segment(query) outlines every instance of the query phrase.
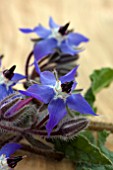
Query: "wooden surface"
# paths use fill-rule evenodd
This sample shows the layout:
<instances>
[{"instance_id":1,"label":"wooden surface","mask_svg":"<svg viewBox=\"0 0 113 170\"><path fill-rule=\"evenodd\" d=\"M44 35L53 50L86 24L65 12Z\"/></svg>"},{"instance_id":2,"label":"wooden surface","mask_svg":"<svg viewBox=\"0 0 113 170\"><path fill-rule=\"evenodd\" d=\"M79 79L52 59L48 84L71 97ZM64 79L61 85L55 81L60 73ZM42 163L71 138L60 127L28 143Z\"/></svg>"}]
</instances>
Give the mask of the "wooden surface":
<instances>
[{"instance_id":1,"label":"wooden surface","mask_svg":"<svg viewBox=\"0 0 113 170\"><path fill-rule=\"evenodd\" d=\"M97 0L93 1L89 0L43 0L29 0L25 1L17 0L0 0L0 53L5 54L5 59L3 65L8 68L14 64L17 64L17 71L24 73L24 68L26 57L29 52L32 48L32 44L29 40L33 35L28 36L23 34L18 31L18 28L25 27L32 27L38 24L39 22L46 26L48 25L48 17L52 16L56 22L60 24L64 24L69 21L71 21L70 28L74 28L76 32L82 33L90 38L90 43L82 45L87 49L81 53L81 57L78 63L80 64L79 71L79 77L78 79L79 87L86 89L90 83L88 76L91 74L94 69L98 69L102 67L113 67L113 0ZM112 100L113 96L113 83L108 90L107 88L97 95L97 99L96 106L98 102L98 114L101 115L95 119L100 120L109 122L113 122L113 104ZM53 169L52 170L58 169L55 164L51 169L48 165L46 161L41 165L43 170ZM113 150L113 137L112 135L108 145ZM29 168L35 165L33 162L28 162ZM38 159L36 164L40 164ZM27 168L25 168L19 168L23 170ZM65 167L61 169L63 170L66 169ZM35 168L41 170L41 166L40 168ZM69 170L72 168L66 168Z\"/></svg>"},{"instance_id":2,"label":"wooden surface","mask_svg":"<svg viewBox=\"0 0 113 170\"><path fill-rule=\"evenodd\" d=\"M58 161L52 160L51 161L49 157L48 159L40 156L38 156L31 154L25 153L27 154L27 158L26 158L22 161L19 163L18 162L18 166L14 169L17 170L75 170L75 168L74 164L73 164L68 160L64 159L66 160Z\"/></svg>"}]
</instances>

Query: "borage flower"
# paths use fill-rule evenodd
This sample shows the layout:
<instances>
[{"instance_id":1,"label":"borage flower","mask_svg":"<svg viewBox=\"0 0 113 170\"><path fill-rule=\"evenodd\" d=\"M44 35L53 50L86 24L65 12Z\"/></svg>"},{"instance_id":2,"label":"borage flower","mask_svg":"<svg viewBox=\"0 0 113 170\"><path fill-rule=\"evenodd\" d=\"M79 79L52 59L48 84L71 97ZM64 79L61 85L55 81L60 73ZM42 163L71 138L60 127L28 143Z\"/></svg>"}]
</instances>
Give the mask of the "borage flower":
<instances>
[{"instance_id":1,"label":"borage flower","mask_svg":"<svg viewBox=\"0 0 113 170\"><path fill-rule=\"evenodd\" d=\"M3 71L0 72L0 100L4 98L10 94L14 92L12 88L12 86L13 86L19 81L25 78L26 77L22 75L17 73L14 73L14 71L16 67L15 65L13 66L9 69L7 69Z\"/></svg>"},{"instance_id":2,"label":"borage flower","mask_svg":"<svg viewBox=\"0 0 113 170\"><path fill-rule=\"evenodd\" d=\"M21 148L21 145L16 143L9 143L5 145L1 148L0 153L0 170L10 170L14 168L17 164L17 163L23 159L25 157L20 156L14 157L9 157L19 149Z\"/></svg>"},{"instance_id":3,"label":"borage flower","mask_svg":"<svg viewBox=\"0 0 113 170\"><path fill-rule=\"evenodd\" d=\"M69 23L65 24L64 26L60 26L55 23L51 17L50 16L49 23L50 30L48 29L47 29L41 25L39 25L36 27L32 29L28 28L21 28L20 30L24 33L36 33L41 39L41 41L36 42L35 46L34 47L34 52L35 58L37 61L41 59L45 56L54 52L54 50L58 48L62 53L70 54L73 55L77 54L83 50L83 49L78 48L79 44L83 42L87 42L90 40L83 35L78 33L74 33L67 30L69 25Z\"/></svg>"},{"instance_id":4,"label":"borage flower","mask_svg":"<svg viewBox=\"0 0 113 170\"><path fill-rule=\"evenodd\" d=\"M79 112L83 114L89 114L96 115L90 106L80 93L76 94L77 93L73 94L73 90L75 89L77 83L74 80L74 79L78 66L73 69L68 73L65 75L60 77L58 81L58 79L52 72L48 71L41 72L36 62L35 65L37 73L40 75L40 80L42 84L35 84L31 86L25 91L20 91L22 94L33 97L48 105L49 119L46 125L46 128L49 136L52 130L64 117L67 113L67 107L71 109L72 110Z\"/></svg>"}]
</instances>

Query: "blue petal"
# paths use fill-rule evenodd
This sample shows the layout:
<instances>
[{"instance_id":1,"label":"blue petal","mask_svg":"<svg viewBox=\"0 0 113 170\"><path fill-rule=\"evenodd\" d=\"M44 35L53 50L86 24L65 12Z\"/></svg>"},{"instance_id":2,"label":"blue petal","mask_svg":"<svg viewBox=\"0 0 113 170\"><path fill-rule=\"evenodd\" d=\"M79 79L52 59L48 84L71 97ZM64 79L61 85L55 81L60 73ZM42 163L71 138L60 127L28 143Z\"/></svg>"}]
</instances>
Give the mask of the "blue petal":
<instances>
[{"instance_id":1,"label":"blue petal","mask_svg":"<svg viewBox=\"0 0 113 170\"><path fill-rule=\"evenodd\" d=\"M52 17L50 17L49 20L49 24L50 28L58 28L60 26L58 25L54 22L54 21Z\"/></svg>"},{"instance_id":2,"label":"blue petal","mask_svg":"<svg viewBox=\"0 0 113 170\"><path fill-rule=\"evenodd\" d=\"M1 86L0 84L0 100L1 100L7 96L8 94L6 87L3 83Z\"/></svg>"},{"instance_id":3,"label":"blue petal","mask_svg":"<svg viewBox=\"0 0 113 170\"><path fill-rule=\"evenodd\" d=\"M53 53L55 48L56 48L57 44L57 40L56 40L52 38L50 39L46 39L39 42L35 45L34 49L34 53L36 61L38 61L47 55Z\"/></svg>"},{"instance_id":4,"label":"blue petal","mask_svg":"<svg viewBox=\"0 0 113 170\"><path fill-rule=\"evenodd\" d=\"M60 77L59 79L61 82L62 83L73 81L75 78L76 72L78 68L78 66L77 66L65 75Z\"/></svg>"},{"instance_id":5,"label":"blue petal","mask_svg":"<svg viewBox=\"0 0 113 170\"><path fill-rule=\"evenodd\" d=\"M46 28L41 25L38 26L34 28L34 32L40 36L42 38L46 38L51 34L51 30L46 29Z\"/></svg>"},{"instance_id":6,"label":"blue petal","mask_svg":"<svg viewBox=\"0 0 113 170\"><path fill-rule=\"evenodd\" d=\"M71 92L76 88L77 84L77 82L74 82L71 89Z\"/></svg>"},{"instance_id":7,"label":"blue petal","mask_svg":"<svg viewBox=\"0 0 113 170\"><path fill-rule=\"evenodd\" d=\"M19 92L27 96L30 96L39 100L42 102L46 103L45 104L49 103L52 98L54 97L55 93L53 89L45 85L40 85L36 84L31 86L25 91L20 90Z\"/></svg>"},{"instance_id":8,"label":"blue petal","mask_svg":"<svg viewBox=\"0 0 113 170\"><path fill-rule=\"evenodd\" d=\"M48 107L49 115L49 119L47 123L46 127L48 134L49 137L52 130L64 117L67 113L64 101L62 99L58 98L59 99L54 99L50 102Z\"/></svg>"},{"instance_id":9,"label":"blue petal","mask_svg":"<svg viewBox=\"0 0 113 170\"><path fill-rule=\"evenodd\" d=\"M81 50L75 49L74 49L73 45L69 43L67 42L69 41L63 41L60 46L61 51L64 53L72 55L78 54L80 52L84 50L79 49Z\"/></svg>"},{"instance_id":10,"label":"blue petal","mask_svg":"<svg viewBox=\"0 0 113 170\"><path fill-rule=\"evenodd\" d=\"M17 150L21 148L21 145L16 143L9 143L5 145L1 148L0 152L0 156L3 154L7 156L5 157L11 157L9 156L16 152L16 150Z\"/></svg>"},{"instance_id":11,"label":"blue petal","mask_svg":"<svg viewBox=\"0 0 113 170\"><path fill-rule=\"evenodd\" d=\"M69 108L78 112L82 114L91 114L96 116L96 115L89 104L88 103L82 96L81 94L74 94L68 97L66 102Z\"/></svg>"},{"instance_id":12,"label":"blue petal","mask_svg":"<svg viewBox=\"0 0 113 170\"><path fill-rule=\"evenodd\" d=\"M2 56L0 59L0 69L2 65Z\"/></svg>"},{"instance_id":13,"label":"blue petal","mask_svg":"<svg viewBox=\"0 0 113 170\"><path fill-rule=\"evenodd\" d=\"M36 71L40 76L40 80L43 85L53 85L53 87L56 83L56 80L54 74L52 72L48 71L41 72L39 67L35 59L34 63Z\"/></svg>"},{"instance_id":14,"label":"blue petal","mask_svg":"<svg viewBox=\"0 0 113 170\"><path fill-rule=\"evenodd\" d=\"M34 62L36 72L40 75L41 72L38 64L36 60Z\"/></svg>"},{"instance_id":15,"label":"blue petal","mask_svg":"<svg viewBox=\"0 0 113 170\"><path fill-rule=\"evenodd\" d=\"M81 34L77 33L71 33L68 35L68 39L69 43L77 46L81 43L84 42L88 42L89 40L89 39Z\"/></svg>"},{"instance_id":16,"label":"blue petal","mask_svg":"<svg viewBox=\"0 0 113 170\"><path fill-rule=\"evenodd\" d=\"M13 91L11 87L10 87L7 89L5 84L1 84L0 87L0 100L4 99L5 97L12 93L13 93Z\"/></svg>"},{"instance_id":17,"label":"blue petal","mask_svg":"<svg viewBox=\"0 0 113 170\"><path fill-rule=\"evenodd\" d=\"M56 80L54 74L52 72L48 71L45 71L41 73L40 76L41 83L45 85L50 85L54 86L56 84Z\"/></svg>"},{"instance_id":18,"label":"blue petal","mask_svg":"<svg viewBox=\"0 0 113 170\"><path fill-rule=\"evenodd\" d=\"M27 34L28 33L33 33L35 31L33 29L27 28L20 28L19 30L22 32Z\"/></svg>"},{"instance_id":19,"label":"blue petal","mask_svg":"<svg viewBox=\"0 0 113 170\"><path fill-rule=\"evenodd\" d=\"M16 73L14 73L14 75L11 80L12 81L15 83L18 82L18 81L26 78L26 76Z\"/></svg>"},{"instance_id":20,"label":"blue petal","mask_svg":"<svg viewBox=\"0 0 113 170\"><path fill-rule=\"evenodd\" d=\"M41 38L45 38L49 36L51 34L51 30L49 30L45 28L41 25L38 26L33 29L27 28L20 28L19 30L24 33L28 34L29 33L34 33L38 34Z\"/></svg>"}]
</instances>

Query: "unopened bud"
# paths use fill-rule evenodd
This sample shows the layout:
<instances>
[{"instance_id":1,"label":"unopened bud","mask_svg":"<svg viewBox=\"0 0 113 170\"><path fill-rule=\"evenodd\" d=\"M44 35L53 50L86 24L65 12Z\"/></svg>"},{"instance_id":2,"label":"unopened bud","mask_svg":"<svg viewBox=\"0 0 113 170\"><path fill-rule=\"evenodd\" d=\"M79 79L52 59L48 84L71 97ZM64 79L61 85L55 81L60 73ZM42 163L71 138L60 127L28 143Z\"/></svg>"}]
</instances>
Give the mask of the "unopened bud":
<instances>
[{"instance_id":1,"label":"unopened bud","mask_svg":"<svg viewBox=\"0 0 113 170\"><path fill-rule=\"evenodd\" d=\"M55 137L59 138L58 137L63 139L64 140L71 139L75 136L80 132L85 129L88 125L89 124L89 120L85 118L80 117L78 118L74 118L63 123L60 127L58 131L56 133L55 131L51 133L51 137Z\"/></svg>"}]
</instances>

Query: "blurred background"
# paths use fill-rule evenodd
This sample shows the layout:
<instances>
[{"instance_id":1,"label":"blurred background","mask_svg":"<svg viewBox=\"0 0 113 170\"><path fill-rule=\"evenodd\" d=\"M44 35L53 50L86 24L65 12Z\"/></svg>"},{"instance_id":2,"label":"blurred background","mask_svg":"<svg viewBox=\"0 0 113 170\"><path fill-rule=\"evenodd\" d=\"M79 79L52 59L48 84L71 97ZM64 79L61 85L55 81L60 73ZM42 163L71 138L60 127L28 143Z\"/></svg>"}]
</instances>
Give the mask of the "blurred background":
<instances>
[{"instance_id":1,"label":"blurred background","mask_svg":"<svg viewBox=\"0 0 113 170\"><path fill-rule=\"evenodd\" d=\"M80 65L78 72L79 72L79 76L78 80L79 86L85 90L89 87L90 82L89 80L89 76L94 69L99 69L103 67L113 67L113 0L97 0L93 1L89 0L43 0L29 0L25 1L17 0L0 0L0 54L6 55L3 61L3 65L7 68L11 67L14 64L18 65L16 71L20 72L24 74L24 69L26 57L32 49L32 42L30 41L31 35L28 36L19 32L19 28L29 27L31 28L35 26L39 23L43 25L48 27L48 20L49 16L52 16L56 22L62 25L70 21L70 28L74 28L75 31L83 34L89 38L90 42L82 46L86 48L84 52L80 53L80 58L78 62ZM113 101L112 103L113 95L113 83L108 89L104 89L102 92L97 95L97 99L96 104L98 107L98 113L100 116L96 118L96 120L105 122L109 122L113 123ZM109 143L109 147L113 150L112 137Z\"/></svg>"}]
</instances>

